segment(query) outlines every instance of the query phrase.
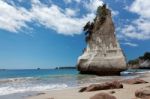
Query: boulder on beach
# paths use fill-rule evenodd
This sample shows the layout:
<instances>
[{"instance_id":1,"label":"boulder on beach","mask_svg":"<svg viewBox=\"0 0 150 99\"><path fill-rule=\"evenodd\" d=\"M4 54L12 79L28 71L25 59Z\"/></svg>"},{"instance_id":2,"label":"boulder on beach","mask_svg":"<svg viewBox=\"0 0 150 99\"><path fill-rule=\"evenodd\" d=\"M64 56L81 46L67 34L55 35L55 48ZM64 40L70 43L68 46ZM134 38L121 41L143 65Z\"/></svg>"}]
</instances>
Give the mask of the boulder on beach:
<instances>
[{"instance_id":1,"label":"boulder on beach","mask_svg":"<svg viewBox=\"0 0 150 99\"><path fill-rule=\"evenodd\" d=\"M119 75L121 71L126 70L126 62L125 57L121 48L116 38L114 24L112 20L111 11L107 8L105 4L102 6L98 7L96 17L93 22L89 22L85 25L84 29L86 37L87 48L85 48L83 54L78 58L77 69L83 74L88 74L107 75Z\"/></svg>"},{"instance_id":2,"label":"boulder on beach","mask_svg":"<svg viewBox=\"0 0 150 99\"><path fill-rule=\"evenodd\" d=\"M135 96L139 98L146 99L150 99L150 89L145 88L147 89L143 88L145 89L140 89L135 92Z\"/></svg>"},{"instance_id":3,"label":"boulder on beach","mask_svg":"<svg viewBox=\"0 0 150 99\"><path fill-rule=\"evenodd\" d=\"M123 85L118 81L114 81L110 82L107 82L99 84L93 84L87 87L84 87L79 90L79 92L88 92L92 91L103 90L114 89L118 89L123 88Z\"/></svg>"},{"instance_id":4,"label":"boulder on beach","mask_svg":"<svg viewBox=\"0 0 150 99\"><path fill-rule=\"evenodd\" d=\"M148 83L148 82L141 79L136 78L134 79L128 79L121 81L122 83L131 84L141 84Z\"/></svg>"},{"instance_id":5,"label":"boulder on beach","mask_svg":"<svg viewBox=\"0 0 150 99\"><path fill-rule=\"evenodd\" d=\"M90 98L91 99L116 99L116 97L106 93L99 93Z\"/></svg>"}]
</instances>

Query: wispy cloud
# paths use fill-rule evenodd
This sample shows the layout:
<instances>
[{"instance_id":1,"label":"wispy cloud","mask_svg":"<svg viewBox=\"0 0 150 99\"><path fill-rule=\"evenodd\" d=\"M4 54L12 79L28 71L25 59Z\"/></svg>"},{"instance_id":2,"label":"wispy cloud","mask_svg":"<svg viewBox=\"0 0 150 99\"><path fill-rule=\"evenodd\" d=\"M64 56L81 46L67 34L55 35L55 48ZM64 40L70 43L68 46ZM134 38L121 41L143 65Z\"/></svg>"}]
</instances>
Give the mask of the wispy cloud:
<instances>
[{"instance_id":1,"label":"wispy cloud","mask_svg":"<svg viewBox=\"0 0 150 99\"><path fill-rule=\"evenodd\" d=\"M31 0L31 7L30 9L26 9L23 7L16 7L18 6L8 4L6 1L2 0L0 2L0 13L1 11L0 20L0 28L3 29L13 32L17 32L16 33L24 28L29 28L29 27L26 22L30 22L34 21L35 25L37 23L47 28L55 30L57 33L67 35L81 34L82 32L82 28L88 21L93 19L95 17L95 13L94 12L90 12L85 15L81 16L80 18L75 16L77 13L76 9L74 10L70 8L67 8L63 9L60 7L52 3L51 4L50 6L44 4L38 0ZM89 6L97 8L97 6L101 5L102 3L102 1L96 0L89 0L87 7ZM79 0L66 0L69 2L74 1L79 3L81 1Z\"/></svg>"},{"instance_id":2,"label":"wispy cloud","mask_svg":"<svg viewBox=\"0 0 150 99\"><path fill-rule=\"evenodd\" d=\"M64 1L66 4L71 3L74 1L75 2L80 3L82 1L80 0L64 0Z\"/></svg>"},{"instance_id":3,"label":"wispy cloud","mask_svg":"<svg viewBox=\"0 0 150 99\"><path fill-rule=\"evenodd\" d=\"M139 45L134 43L128 42L124 42L126 43L122 43L120 44L125 45L133 47L137 47Z\"/></svg>"},{"instance_id":4,"label":"wispy cloud","mask_svg":"<svg viewBox=\"0 0 150 99\"><path fill-rule=\"evenodd\" d=\"M99 6L103 4L103 1L101 0L87 0L83 2L83 3L87 10L92 11L90 12L95 12L97 10L98 6Z\"/></svg>"},{"instance_id":5,"label":"wispy cloud","mask_svg":"<svg viewBox=\"0 0 150 99\"><path fill-rule=\"evenodd\" d=\"M127 25L122 28L121 32L124 37L129 37L127 38L142 40L146 40L150 39L150 27L149 29L150 25L150 0L134 0L132 4L131 5L131 6L125 8L129 11L138 15L139 15L139 18L138 19L134 19L134 20L130 22L131 23Z\"/></svg>"},{"instance_id":6,"label":"wispy cloud","mask_svg":"<svg viewBox=\"0 0 150 99\"><path fill-rule=\"evenodd\" d=\"M23 28L28 28L27 24L26 23L26 22L30 22L32 19L32 17L29 11L28 11L24 8L23 7L19 7L13 6L9 4L8 3L3 1L4 0L0 0L0 28L3 29L13 32L17 33L17 32Z\"/></svg>"},{"instance_id":7,"label":"wispy cloud","mask_svg":"<svg viewBox=\"0 0 150 99\"><path fill-rule=\"evenodd\" d=\"M82 28L87 21L93 19L95 15L93 14L95 13L89 13L84 16L82 16L81 18L75 17L71 17L75 15L76 15L76 11L72 9L69 8L63 9L58 6L53 4L49 7L48 6L41 3L40 4L36 5L38 4L33 4L32 7L32 12L31 12L33 15L35 20L38 20L39 23L46 27L54 30L58 32L56 33L67 35L71 35L78 34L82 33Z\"/></svg>"}]
</instances>

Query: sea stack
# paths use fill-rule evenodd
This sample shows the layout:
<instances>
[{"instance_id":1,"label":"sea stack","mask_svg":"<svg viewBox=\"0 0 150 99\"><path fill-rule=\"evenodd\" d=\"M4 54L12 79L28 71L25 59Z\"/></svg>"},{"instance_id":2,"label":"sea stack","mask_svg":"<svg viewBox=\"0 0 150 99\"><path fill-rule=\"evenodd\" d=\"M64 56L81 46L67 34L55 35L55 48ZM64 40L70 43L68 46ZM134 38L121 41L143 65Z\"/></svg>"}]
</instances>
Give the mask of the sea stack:
<instances>
[{"instance_id":1,"label":"sea stack","mask_svg":"<svg viewBox=\"0 0 150 99\"><path fill-rule=\"evenodd\" d=\"M116 38L115 33L115 29L114 24L112 20L111 11L106 7L106 3L102 6L98 7L95 19L94 18L93 22L88 22L84 27L84 29L86 37L87 48L85 48L83 54L78 58L77 69L83 74L89 74L106 75L119 75L121 71L125 70L126 68L126 62L125 57L121 48Z\"/></svg>"}]
</instances>

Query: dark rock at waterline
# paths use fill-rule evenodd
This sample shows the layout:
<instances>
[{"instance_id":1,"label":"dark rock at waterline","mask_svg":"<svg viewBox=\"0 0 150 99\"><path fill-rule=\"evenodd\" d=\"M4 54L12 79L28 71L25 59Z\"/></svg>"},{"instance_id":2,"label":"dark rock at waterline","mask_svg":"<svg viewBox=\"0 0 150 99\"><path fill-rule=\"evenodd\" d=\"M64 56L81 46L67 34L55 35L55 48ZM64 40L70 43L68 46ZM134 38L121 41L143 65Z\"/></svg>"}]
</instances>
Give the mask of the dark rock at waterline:
<instances>
[{"instance_id":1,"label":"dark rock at waterline","mask_svg":"<svg viewBox=\"0 0 150 99\"><path fill-rule=\"evenodd\" d=\"M106 93L99 93L90 98L91 99L116 99L116 97Z\"/></svg>"},{"instance_id":2,"label":"dark rock at waterline","mask_svg":"<svg viewBox=\"0 0 150 99\"><path fill-rule=\"evenodd\" d=\"M82 74L88 74L107 75L120 75L120 72L126 70L126 62L125 57L120 47L115 35L115 29L113 21L112 22L111 11L106 7L105 3L103 6L98 7L96 17L93 22L89 22L85 25L84 30L86 33L86 41L88 46L85 49L83 53L78 59L77 68L80 72Z\"/></svg>"},{"instance_id":3,"label":"dark rock at waterline","mask_svg":"<svg viewBox=\"0 0 150 99\"><path fill-rule=\"evenodd\" d=\"M100 84L93 84L87 87L84 87L79 90L79 92L88 92L92 91L103 90L114 89L118 89L123 88L123 84L122 84L118 81L111 81L113 82L108 82Z\"/></svg>"},{"instance_id":4,"label":"dark rock at waterline","mask_svg":"<svg viewBox=\"0 0 150 99\"><path fill-rule=\"evenodd\" d=\"M47 94L42 92L41 93L37 93L37 96Z\"/></svg>"},{"instance_id":5,"label":"dark rock at waterline","mask_svg":"<svg viewBox=\"0 0 150 99\"><path fill-rule=\"evenodd\" d=\"M148 82L141 79L136 78L134 79L129 79L121 81L122 83L131 84L139 84L148 83Z\"/></svg>"},{"instance_id":6,"label":"dark rock at waterline","mask_svg":"<svg viewBox=\"0 0 150 99\"><path fill-rule=\"evenodd\" d=\"M114 71L110 69L103 69L103 71L99 71L99 69L94 66L90 69L90 68L88 69L92 71L80 71L80 74L91 74L95 75L95 74L99 76L107 76L112 75L110 76L120 75L120 70L116 70ZM122 71L124 71L123 69ZM79 66L79 65L78 64L78 66ZM79 68L78 67L78 69L79 69Z\"/></svg>"},{"instance_id":7,"label":"dark rock at waterline","mask_svg":"<svg viewBox=\"0 0 150 99\"><path fill-rule=\"evenodd\" d=\"M79 91L79 92L83 92L86 91L87 87L82 87Z\"/></svg>"}]
</instances>

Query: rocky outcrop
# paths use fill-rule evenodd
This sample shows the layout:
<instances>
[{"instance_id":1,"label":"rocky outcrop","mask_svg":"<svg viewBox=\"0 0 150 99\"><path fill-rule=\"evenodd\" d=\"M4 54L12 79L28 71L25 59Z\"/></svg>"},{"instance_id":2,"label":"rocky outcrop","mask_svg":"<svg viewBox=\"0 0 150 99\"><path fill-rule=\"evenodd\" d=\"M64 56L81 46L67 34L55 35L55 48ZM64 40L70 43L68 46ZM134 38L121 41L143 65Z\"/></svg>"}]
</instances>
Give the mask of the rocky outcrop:
<instances>
[{"instance_id":1,"label":"rocky outcrop","mask_svg":"<svg viewBox=\"0 0 150 99\"><path fill-rule=\"evenodd\" d=\"M103 75L117 75L122 71L126 69L126 63L125 58L121 49L114 33L115 33L115 29L113 21L112 22L111 12L106 6L106 5L101 6L98 8L96 17L92 23L90 22L89 22L85 25L84 29L86 36L87 47L84 51L82 55L78 58L78 62L77 67L80 72L81 73L85 73Z\"/></svg>"},{"instance_id":2,"label":"rocky outcrop","mask_svg":"<svg viewBox=\"0 0 150 99\"><path fill-rule=\"evenodd\" d=\"M131 84L141 84L148 83L148 82L141 79L136 78L134 79L129 79L121 81L122 83Z\"/></svg>"},{"instance_id":3,"label":"rocky outcrop","mask_svg":"<svg viewBox=\"0 0 150 99\"><path fill-rule=\"evenodd\" d=\"M123 88L123 85L118 81L114 81L112 82L108 82L100 84L93 84L87 87L80 88L82 89L78 92L88 92L92 91L103 90L114 89L118 89Z\"/></svg>"},{"instance_id":4,"label":"rocky outcrop","mask_svg":"<svg viewBox=\"0 0 150 99\"><path fill-rule=\"evenodd\" d=\"M146 69L150 69L150 52L145 52L144 55L137 58L133 60L130 60L128 63L128 68L135 68Z\"/></svg>"},{"instance_id":5,"label":"rocky outcrop","mask_svg":"<svg viewBox=\"0 0 150 99\"><path fill-rule=\"evenodd\" d=\"M114 96L110 95L106 93L99 93L90 98L91 99L118 99Z\"/></svg>"},{"instance_id":6,"label":"rocky outcrop","mask_svg":"<svg viewBox=\"0 0 150 99\"><path fill-rule=\"evenodd\" d=\"M140 61L139 68L142 69L150 69L150 60L145 60L141 62Z\"/></svg>"},{"instance_id":7,"label":"rocky outcrop","mask_svg":"<svg viewBox=\"0 0 150 99\"><path fill-rule=\"evenodd\" d=\"M150 60L137 59L129 61L128 66L130 69L150 69Z\"/></svg>"}]
</instances>

